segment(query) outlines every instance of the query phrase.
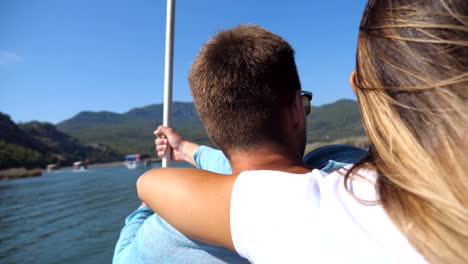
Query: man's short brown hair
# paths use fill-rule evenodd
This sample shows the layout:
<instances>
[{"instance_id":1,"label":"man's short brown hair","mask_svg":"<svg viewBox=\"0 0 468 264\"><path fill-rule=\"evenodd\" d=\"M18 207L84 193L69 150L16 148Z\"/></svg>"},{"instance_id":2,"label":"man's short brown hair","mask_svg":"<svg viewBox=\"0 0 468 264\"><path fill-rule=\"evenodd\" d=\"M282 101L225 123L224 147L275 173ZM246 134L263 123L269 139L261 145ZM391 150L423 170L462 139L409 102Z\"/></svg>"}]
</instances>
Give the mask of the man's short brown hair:
<instances>
[{"instance_id":1,"label":"man's short brown hair","mask_svg":"<svg viewBox=\"0 0 468 264\"><path fill-rule=\"evenodd\" d=\"M292 101L296 91L300 89L300 83L294 59L294 50L284 39L258 26L241 25L232 29L219 32L203 46L192 66L189 76L189 81L196 108L211 140L228 155L235 149L245 150L254 147L259 142L271 141L282 142L283 135L282 116L284 106Z\"/></svg>"}]
</instances>

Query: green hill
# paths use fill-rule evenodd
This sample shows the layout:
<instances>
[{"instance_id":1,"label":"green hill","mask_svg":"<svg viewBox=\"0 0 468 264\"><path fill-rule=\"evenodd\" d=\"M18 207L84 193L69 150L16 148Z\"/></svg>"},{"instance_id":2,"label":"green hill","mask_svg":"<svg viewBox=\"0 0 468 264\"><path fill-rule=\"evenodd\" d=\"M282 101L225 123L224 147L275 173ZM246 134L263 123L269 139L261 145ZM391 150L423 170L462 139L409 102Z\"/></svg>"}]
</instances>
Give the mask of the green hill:
<instances>
[{"instance_id":1,"label":"green hill","mask_svg":"<svg viewBox=\"0 0 468 264\"><path fill-rule=\"evenodd\" d=\"M154 154L154 138L153 131L162 123L163 109L162 104L157 104L133 109L126 113L122 114L107 112L82 112L71 118L56 125L58 129L79 139L84 142L91 143L98 143L107 145L114 149L122 155L130 153L143 153ZM193 103L186 103L174 102L172 106L172 126L189 139L206 144L209 143L207 136L195 110Z\"/></svg>"},{"instance_id":2,"label":"green hill","mask_svg":"<svg viewBox=\"0 0 468 264\"><path fill-rule=\"evenodd\" d=\"M58 129L77 138L83 142L104 144L114 149L122 155L135 152L154 154L154 136L152 132L162 123L163 104L155 104L145 107L132 109L126 113L121 114L109 112L82 112L71 118L56 125ZM311 114L308 118L308 142L325 141L331 141L343 138L360 136L364 135L359 114L357 103L351 100L340 100L334 103L312 108ZM193 103L174 102L172 108L172 126L188 139L203 144L211 145L197 114Z\"/></svg>"},{"instance_id":3,"label":"green hill","mask_svg":"<svg viewBox=\"0 0 468 264\"><path fill-rule=\"evenodd\" d=\"M313 108L307 120L307 135L308 143L311 143L319 141L328 141L326 142L334 141L338 139L361 136L365 135L362 125L360 114L357 103L354 100L343 99L330 104L328 104Z\"/></svg>"},{"instance_id":4,"label":"green hill","mask_svg":"<svg viewBox=\"0 0 468 264\"><path fill-rule=\"evenodd\" d=\"M97 144L83 144L77 139L57 130L55 126L49 123L31 122L17 125L12 121L8 115L0 113L0 169L16 167L24 167L29 168L40 167L44 167L48 164L57 163L63 166L70 166L74 161L81 160L88 160L91 162L107 162L120 160L121 156L108 147Z\"/></svg>"}]
</instances>

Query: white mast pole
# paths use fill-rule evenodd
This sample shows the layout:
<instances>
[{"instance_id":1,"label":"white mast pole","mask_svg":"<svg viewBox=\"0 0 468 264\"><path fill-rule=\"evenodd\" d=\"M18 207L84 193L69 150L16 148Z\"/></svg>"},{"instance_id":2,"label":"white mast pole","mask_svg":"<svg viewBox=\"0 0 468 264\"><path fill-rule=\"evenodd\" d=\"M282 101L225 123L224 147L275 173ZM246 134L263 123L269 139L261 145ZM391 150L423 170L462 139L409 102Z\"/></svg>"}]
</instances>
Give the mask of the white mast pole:
<instances>
[{"instance_id":1,"label":"white mast pole","mask_svg":"<svg viewBox=\"0 0 468 264\"><path fill-rule=\"evenodd\" d=\"M163 126L170 126L171 115L172 101L173 70L174 43L174 30L175 4L175 0L167 0L166 28L166 35L165 58L165 68L164 91L164 98L163 121ZM162 160L162 168L170 166L170 154L171 150L169 148Z\"/></svg>"}]
</instances>

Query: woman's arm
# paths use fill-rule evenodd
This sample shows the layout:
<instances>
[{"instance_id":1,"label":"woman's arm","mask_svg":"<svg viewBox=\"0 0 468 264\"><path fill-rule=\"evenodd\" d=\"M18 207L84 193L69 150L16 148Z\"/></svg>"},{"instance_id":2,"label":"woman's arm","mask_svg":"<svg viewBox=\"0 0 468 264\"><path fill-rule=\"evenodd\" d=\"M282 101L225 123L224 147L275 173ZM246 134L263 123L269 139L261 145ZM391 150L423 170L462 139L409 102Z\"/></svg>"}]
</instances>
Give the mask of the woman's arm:
<instances>
[{"instance_id":1,"label":"woman's arm","mask_svg":"<svg viewBox=\"0 0 468 264\"><path fill-rule=\"evenodd\" d=\"M233 185L237 175L223 175L197 169L169 168L167 169L154 169L147 172L140 177L137 182L137 189L139 198L146 203L161 216L178 230L190 237L210 244L222 246L230 249L234 249L230 229L230 202Z\"/></svg>"}]
</instances>

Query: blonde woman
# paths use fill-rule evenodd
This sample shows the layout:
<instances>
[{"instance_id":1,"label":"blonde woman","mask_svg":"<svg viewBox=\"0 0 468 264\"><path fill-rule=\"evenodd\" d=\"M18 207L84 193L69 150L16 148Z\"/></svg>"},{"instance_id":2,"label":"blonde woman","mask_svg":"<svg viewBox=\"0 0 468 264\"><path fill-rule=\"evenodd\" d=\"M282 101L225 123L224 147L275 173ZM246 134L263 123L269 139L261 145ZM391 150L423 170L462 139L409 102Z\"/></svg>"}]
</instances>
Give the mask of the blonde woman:
<instances>
[{"instance_id":1,"label":"blonde woman","mask_svg":"<svg viewBox=\"0 0 468 264\"><path fill-rule=\"evenodd\" d=\"M255 168L228 176L192 169L178 169L154 170L142 176L137 185L139 197L182 232L196 239L233 249L251 262L262 263L371 263L468 263L468 141L466 137L468 122L468 0L380 0L368 2L360 27L356 71L351 76L351 82L359 101L363 122L371 143L369 155L360 162L328 175L320 171L303 169L280 171L273 168Z\"/></svg>"}]
</instances>

